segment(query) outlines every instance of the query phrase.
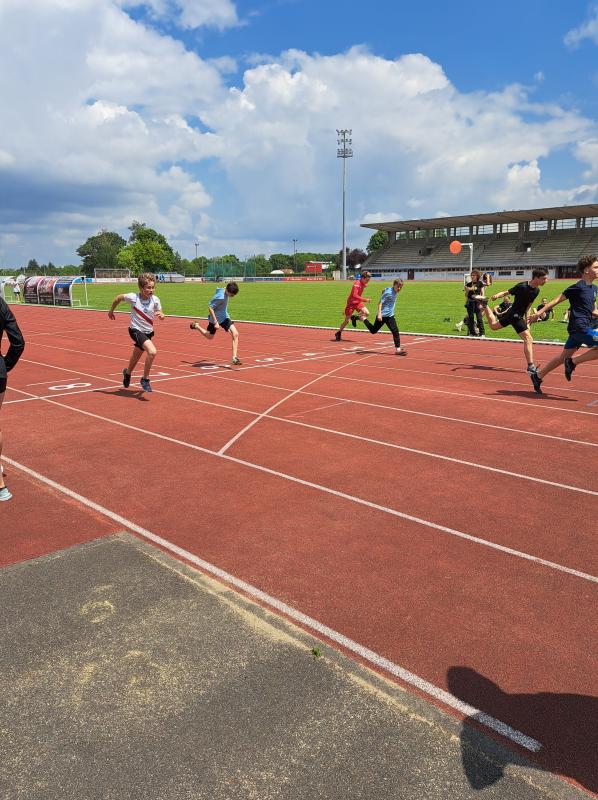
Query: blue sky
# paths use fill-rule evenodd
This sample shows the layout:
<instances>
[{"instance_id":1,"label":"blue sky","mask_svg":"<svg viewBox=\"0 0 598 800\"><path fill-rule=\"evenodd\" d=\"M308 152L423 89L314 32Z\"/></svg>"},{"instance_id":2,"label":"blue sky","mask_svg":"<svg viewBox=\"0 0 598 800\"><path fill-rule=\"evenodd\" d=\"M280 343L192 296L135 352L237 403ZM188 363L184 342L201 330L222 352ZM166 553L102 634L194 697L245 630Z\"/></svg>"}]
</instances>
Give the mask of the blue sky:
<instances>
[{"instance_id":1,"label":"blue sky","mask_svg":"<svg viewBox=\"0 0 598 800\"><path fill-rule=\"evenodd\" d=\"M294 237L300 250L334 251L341 245L340 161L336 159L336 127L353 128L354 158L348 163L347 244L364 248L369 236L360 222L598 201L598 3L552 0L482 4L473 1L404 3L376 0L353 7L335 0L61 0L0 0L0 74L8 77L0 86L0 266L18 266L33 256L41 262L77 263L76 247L103 227L127 235L131 220L141 220L163 232L183 256L205 255L291 252Z\"/></svg>"}]
</instances>

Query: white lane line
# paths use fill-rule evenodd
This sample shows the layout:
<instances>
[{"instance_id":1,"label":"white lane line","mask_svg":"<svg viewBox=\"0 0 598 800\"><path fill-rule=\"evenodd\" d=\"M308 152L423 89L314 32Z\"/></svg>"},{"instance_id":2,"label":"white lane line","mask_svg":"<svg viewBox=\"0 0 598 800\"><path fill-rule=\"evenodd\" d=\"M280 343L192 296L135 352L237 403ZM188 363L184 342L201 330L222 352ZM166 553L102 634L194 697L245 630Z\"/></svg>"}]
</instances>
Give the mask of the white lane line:
<instances>
[{"instance_id":1,"label":"white lane line","mask_svg":"<svg viewBox=\"0 0 598 800\"><path fill-rule=\"evenodd\" d=\"M328 372L318 376L302 386L292 391L282 398L273 404L267 409L261 413L220 448L217 454L222 455L247 432L258 423L272 411L308 387L321 380L332 375L339 370L367 360L370 356L369 355L341 365Z\"/></svg>"},{"instance_id":2,"label":"white lane line","mask_svg":"<svg viewBox=\"0 0 598 800\"><path fill-rule=\"evenodd\" d=\"M462 392L456 392L434 388L396 383L390 383L379 381L375 381L359 378L355 378L339 375L334 375L333 380L342 380L392 388L397 389L406 389L429 393L433 393L447 395L463 399L463 398L472 399L478 402L482 401L495 402L508 405L513 405L524 406L527 408L533 408L535 413L541 410L546 410L590 416L596 416L596 414L579 410L563 408L558 406L551 406L547 405L543 402L527 402L510 400L486 395L473 395ZM284 365L275 365L279 368L284 368Z\"/></svg>"},{"instance_id":3,"label":"white lane line","mask_svg":"<svg viewBox=\"0 0 598 800\"><path fill-rule=\"evenodd\" d=\"M345 403L365 406L377 409L387 410L441 420L496 430L502 432L509 432L538 437L556 441L594 447L598 447L598 443L580 440L521 429L487 423L466 419L413 410L397 406L393 406L341 397L315 392L303 392L304 395L333 400L341 400ZM265 388L283 390L274 385L240 379L226 376L227 380ZM598 399L594 404L598 406Z\"/></svg>"},{"instance_id":4,"label":"white lane line","mask_svg":"<svg viewBox=\"0 0 598 800\"><path fill-rule=\"evenodd\" d=\"M484 539L408 514L338 490L251 462L162 434L135 426L53 400L44 398L44 402L129 430L205 454L226 460L253 470L292 482L395 517L490 548L557 571L598 584L598 577Z\"/></svg>"},{"instance_id":5,"label":"white lane line","mask_svg":"<svg viewBox=\"0 0 598 800\"><path fill-rule=\"evenodd\" d=\"M178 394L161 390L154 390L157 394L198 403L253 416L252 422L243 428L236 438L247 431L261 419L267 418L284 423L300 426L330 434L384 447L440 460L515 478L521 480L598 497L598 491L545 479L532 475L510 471L504 469L424 450L348 432L296 420L292 418L350 402L345 400L287 416L274 415L269 412L293 396L288 394L264 412L259 412ZM65 392L39 398L43 400L76 394L81 392ZM59 390L63 388L76 387L77 383L63 386L51 387ZM292 394L300 393L301 389L297 389ZM316 382L317 378L306 385ZM222 455L224 449L217 452ZM30 400L38 398L26 398ZM18 392L23 390L12 390Z\"/></svg>"},{"instance_id":6,"label":"white lane line","mask_svg":"<svg viewBox=\"0 0 598 800\"><path fill-rule=\"evenodd\" d=\"M294 417L301 416L310 415L323 410L341 405L346 405L346 401L342 400L341 401L326 405L317 407L312 409L311 408L298 413L289 415L286 417L280 417L269 415L269 418L283 421L290 420Z\"/></svg>"},{"instance_id":7,"label":"white lane line","mask_svg":"<svg viewBox=\"0 0 598 800\"><path fill-rule=\"evenodd\" d=\"M468 717L474 716L482 724L532 752L538 752L542 746L540 742L477 708L465 703L458 698L384 657L265 592L156 534L35 471L9 458L5 458L6 462L39 481L92 509L203 570L233 586L255 599L298 622L303 626L324 636L333 642L358 655L371 664L386 671L438 701Z\"/></svg>"}]
</instances>

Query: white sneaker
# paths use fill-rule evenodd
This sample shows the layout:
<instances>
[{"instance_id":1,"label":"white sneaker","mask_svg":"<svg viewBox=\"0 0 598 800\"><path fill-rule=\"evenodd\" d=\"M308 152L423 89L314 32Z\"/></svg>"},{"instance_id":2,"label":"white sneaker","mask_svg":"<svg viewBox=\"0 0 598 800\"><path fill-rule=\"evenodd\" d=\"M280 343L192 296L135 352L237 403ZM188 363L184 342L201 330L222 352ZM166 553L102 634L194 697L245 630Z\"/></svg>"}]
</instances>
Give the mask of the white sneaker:
<instances>
[{"instance_id":1,"label":"white sneaker","mask_svg":"<svg viewBox=\"0 0 598 800\"><path fill-rule=\"evenodd\" d=\"M0 489L0 502L7 501L11 499L12 495L8 488L5 486Z\"/></svg>"}]
</instances>

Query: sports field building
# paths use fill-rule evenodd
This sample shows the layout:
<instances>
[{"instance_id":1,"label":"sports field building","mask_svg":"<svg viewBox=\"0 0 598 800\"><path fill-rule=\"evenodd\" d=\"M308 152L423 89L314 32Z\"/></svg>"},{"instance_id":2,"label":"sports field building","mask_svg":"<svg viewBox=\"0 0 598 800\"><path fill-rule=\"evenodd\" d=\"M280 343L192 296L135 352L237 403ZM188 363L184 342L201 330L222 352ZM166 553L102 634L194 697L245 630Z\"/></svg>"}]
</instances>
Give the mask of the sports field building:
<instances>
[{"instance_id":1,"label":"sports field building","mask_svg":"<svg viewBox=\"0 0 598 800\"><path fill-rule=\"evenodd\" d=\"M533 267L547 267L551 278L570 278L576 276L575 265L582 254L598 253L598 205L579 205L548 208L494 212L438 218L364 224L360 227L388 232L389 244L371 255L363 266L371 271L374 278L385 279L397 276L407 280L460 280L469 270L471 258L473 267L489 273L496 279L529 279ZM456 239L464 245L459 255L452 255L448 247Z\"/></svg>"}]
</instances>

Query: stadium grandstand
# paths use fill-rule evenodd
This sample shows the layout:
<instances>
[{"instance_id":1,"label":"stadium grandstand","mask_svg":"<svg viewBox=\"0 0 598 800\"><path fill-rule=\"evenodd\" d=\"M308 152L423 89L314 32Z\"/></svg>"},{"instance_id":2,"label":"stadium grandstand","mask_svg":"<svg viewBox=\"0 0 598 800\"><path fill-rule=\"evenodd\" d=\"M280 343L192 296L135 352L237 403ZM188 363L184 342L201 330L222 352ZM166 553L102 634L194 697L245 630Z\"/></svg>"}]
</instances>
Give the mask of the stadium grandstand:
<instances>
[{"instance_id":1,"label":"stadium grandstand","mask_svg":"<svg viewBox=\"0 0 598 800\"><path fill-rule=\"evenodd\" d=\"M370 270L374 278L386 280L397 276L407 280L460 280L469 270L471 257L473 266L497 279L529 279L533 267L547 267L551 278L575 278L575 265L581 255L598 252L598 205L577 205L551 208L494 212L426 219L362 224L364 228L388 232L388 242L385 247L373 253L362 266ZM466 245L458 255L450 254L449 243L455 239Z\"/></svg>"}]
</instances>

